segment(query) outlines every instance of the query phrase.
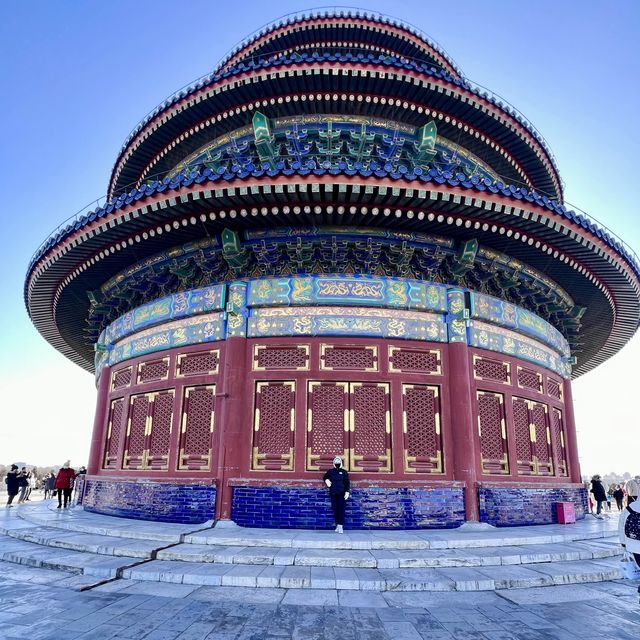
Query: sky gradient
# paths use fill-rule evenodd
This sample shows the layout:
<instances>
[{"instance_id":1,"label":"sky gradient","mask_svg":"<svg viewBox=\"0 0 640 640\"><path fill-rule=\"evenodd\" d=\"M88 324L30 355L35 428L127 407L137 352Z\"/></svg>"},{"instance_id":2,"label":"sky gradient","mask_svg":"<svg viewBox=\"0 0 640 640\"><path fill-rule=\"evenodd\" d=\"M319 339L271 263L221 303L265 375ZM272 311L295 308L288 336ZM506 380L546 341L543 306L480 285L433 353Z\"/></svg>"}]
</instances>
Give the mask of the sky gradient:
<instances>
[{"instance_id":1,"label":"sky gradient","mask_svg":"<svg viewBox=\"0 0 640 640\"><path fill-rule=\"evenodd\" d=\"M164 0L58 2L25 0L4 8L0 28L0 158L2 249L0 359L0 396L4 401L0 425L0 464L21 460L36 464L60 464L69 457L76 466L87 462L95 401L93 378L52 349L29 323L22 297L24 277L31 255L54 227L106 192L110 170L123 141L137 122L172 92L211 70L224 54L254 30L284 14L314 7L302 2L265 3L252 0L234 3L188 0L178 4ZM583 209L636 249L640 248L640 227L633 189L637 183L636 157L640 144L637 109L640 74L640 3L631 0L612 2L543 0L525 3L504 0L458 1L454 4L417 1L364 1L358 6L398 17L420 28L443 47L472 81L487 87L516 106L545 137L555 156L564 181L567 201ZM635 402L640 341L637 336L621 353L573 384L582 473L640 472L637 452L638 420Z\"/></svg>"}]
</instances>

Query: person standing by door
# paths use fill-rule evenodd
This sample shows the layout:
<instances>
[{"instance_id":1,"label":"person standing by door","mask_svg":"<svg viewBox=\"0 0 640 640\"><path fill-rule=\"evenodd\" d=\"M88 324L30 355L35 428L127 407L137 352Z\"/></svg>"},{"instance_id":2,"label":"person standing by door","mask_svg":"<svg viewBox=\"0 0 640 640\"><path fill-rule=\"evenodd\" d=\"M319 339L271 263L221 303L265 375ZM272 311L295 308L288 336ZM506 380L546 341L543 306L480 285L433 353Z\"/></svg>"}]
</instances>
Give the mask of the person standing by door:
<instances>
[{"instance_id":1,"label":"person standing by door","mask_svg":"<svg viewBox=\"0 0 640 640\"><path fill-rule=\"evenodd\" d=\"M326 472L323 479L329 490L332 508L336 525L335 531L340 534L344 532L343 528L344 524L345 508L345 502L349 499L350 493L350 485L349 474L343 467L343 462L341 456L336 456L333 461L333 467Z\"/></svg>"},{"instance_id":2,"label":"person standing by door","mask_svg":"<svg viewBox=\"0 0 640 640\"><path fill-rule=\"evenodd\" d=\"M64 495L64 508L66 508L70 502L73 486L73 482L76 477L74 469L70 467L70 461L67 460L57 474L55 484L55 489L57 490L58 500L58 509L62 508L63 500Z\"/></svg>"},{"instance_id":3,"label":"person standing by door","mask_svg":"<svg viewBox=\"0 0 640 640\"><path fill-rule=\"evenodd\" d=\"M593 495L593 497L596 502L597 506L596 517L601 519L603 516L601 515L603 503L606 503L607 495L605 488L601 481L601 476L596 474L593 477L591 481L591 487L590 491Z\"/></svg>"}]
</instances>

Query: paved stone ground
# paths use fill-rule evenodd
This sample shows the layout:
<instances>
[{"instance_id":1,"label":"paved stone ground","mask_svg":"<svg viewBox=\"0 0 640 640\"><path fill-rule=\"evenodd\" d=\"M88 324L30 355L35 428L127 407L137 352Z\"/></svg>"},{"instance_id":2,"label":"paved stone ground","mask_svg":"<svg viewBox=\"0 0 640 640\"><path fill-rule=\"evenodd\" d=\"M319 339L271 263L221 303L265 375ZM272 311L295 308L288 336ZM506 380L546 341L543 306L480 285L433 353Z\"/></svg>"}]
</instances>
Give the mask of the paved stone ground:
<instances>
[{"instance_id":1,"label":"paved stone ground","mask_svg":"<svg viewBox=\"0 0 640 640\"><path fill-rule=\"evenodd\" d=\"M491 640L637 640L640 636L640 608L638 604L638 582L623 581L474 593L373 592L353 591L262 589L235 587L208 587L115 580L83 593L55 585L68 574L0 562L0 637L4 640L105 640L115 638L162 640Z\"/></svg>"}]
</instances>

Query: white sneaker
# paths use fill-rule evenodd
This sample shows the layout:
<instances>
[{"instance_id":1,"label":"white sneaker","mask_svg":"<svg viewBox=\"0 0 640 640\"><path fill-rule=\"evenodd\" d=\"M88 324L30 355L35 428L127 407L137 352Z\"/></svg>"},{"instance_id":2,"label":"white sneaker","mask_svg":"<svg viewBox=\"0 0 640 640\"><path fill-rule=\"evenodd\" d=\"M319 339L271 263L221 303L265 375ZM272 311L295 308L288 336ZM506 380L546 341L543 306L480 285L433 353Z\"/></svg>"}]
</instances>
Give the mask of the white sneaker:
<instances>
[{"instance_id":1,"label":"white sneaker","mask_svg":"<svg viewBox=\"0 0 640 640\"><path fill-rule=\"evenodd\" d=\"M337 533L341 534L345 531L343 531L343 526L341 525L337 525L335 530Z\"/></svg>"}]
</instances>

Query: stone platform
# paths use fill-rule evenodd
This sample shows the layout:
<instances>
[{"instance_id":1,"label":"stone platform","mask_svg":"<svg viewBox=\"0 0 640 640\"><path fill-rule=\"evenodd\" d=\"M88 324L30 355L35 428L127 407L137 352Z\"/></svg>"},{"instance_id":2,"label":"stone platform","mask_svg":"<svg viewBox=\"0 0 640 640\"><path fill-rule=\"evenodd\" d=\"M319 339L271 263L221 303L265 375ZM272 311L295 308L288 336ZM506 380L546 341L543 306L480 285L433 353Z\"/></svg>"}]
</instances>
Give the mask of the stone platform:
<instances>
[{"instance_id":1,"label":"stone platform","mask_svg":"<svg viewBox=\"0 0 640 640\"><path fill-rule=\"evenodd\" d=\"M435 592L488 591L620 580L620 549L616 536L617 516L600 520L590 517L573 525L553 525L494 529L485 525L444 530L377 532L348 532L341 536L332 532L301 530L250 529L224 523L215 526L167 524L124 519L85 512L79 507L59 511L52 502L7 509L0 514L0 561L58 571L71 587L84 590L108 583L144 582L231 587L392 592L427 591Z\"/></svg>"}]
</instances>

